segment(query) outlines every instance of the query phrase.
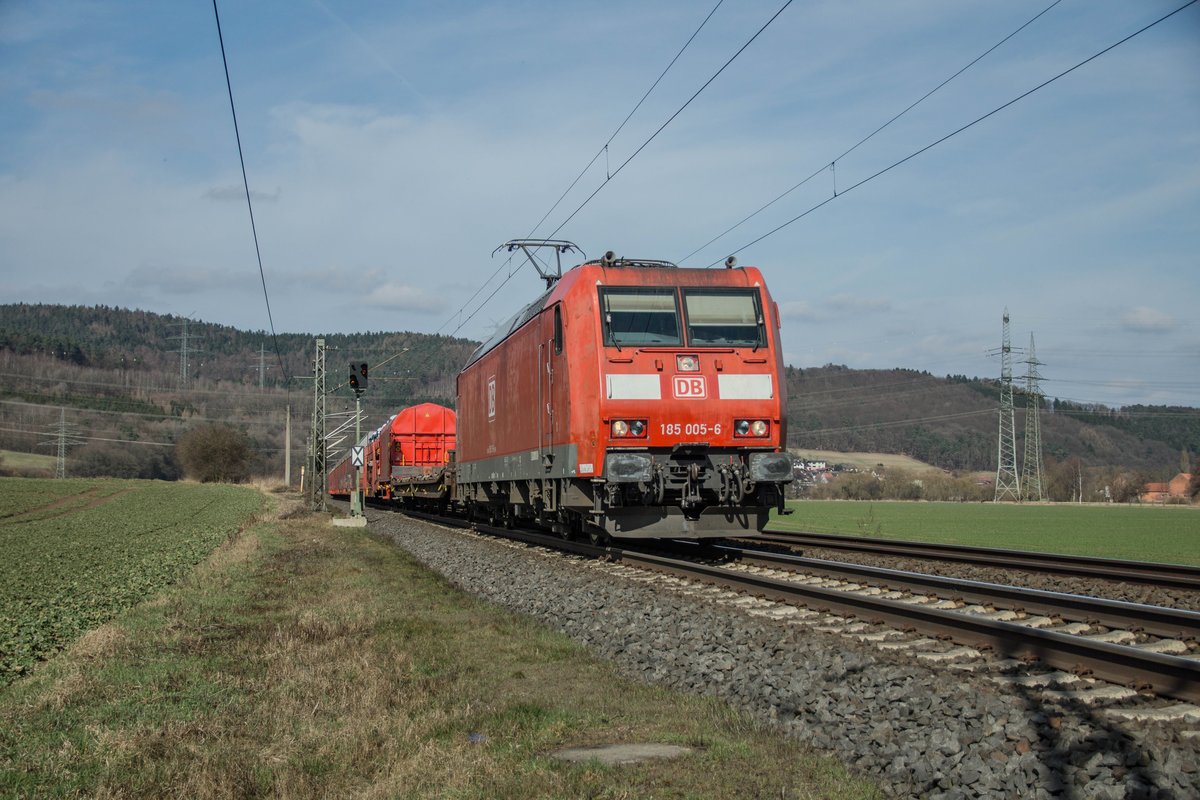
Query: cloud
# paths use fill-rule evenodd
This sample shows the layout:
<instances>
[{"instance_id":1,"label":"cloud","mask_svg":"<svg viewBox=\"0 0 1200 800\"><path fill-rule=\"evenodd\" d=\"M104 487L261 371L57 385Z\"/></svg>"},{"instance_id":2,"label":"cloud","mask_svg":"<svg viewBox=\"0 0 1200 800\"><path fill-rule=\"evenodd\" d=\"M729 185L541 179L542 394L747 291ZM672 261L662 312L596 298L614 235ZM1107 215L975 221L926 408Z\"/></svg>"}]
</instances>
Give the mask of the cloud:
<instances>
[{"instance_id":1,"label":"cloud","mask_svg":"<svg viewBox=\"0 0 1200 800\"><path fill-rule=\"evenodd\" d=\"M405 311L425 313L440 313L446 308L443 300L433 297L424 289L394 282L375 286L361 301L366 305L396 311Z\"/></svg>"},{"instance_id":2,"label":"cloud","mask_svg":"<svg viewBox=\"0 0 1200 800\"><path fill-rule=\"evenodd\" d=\"M1138 306L1121 316L1121 323L1125 330L1137 333L1166 333L1174 330L1177 326L1176 320L1168 314L1145 306Z\"/></svg>"}]
</instances>

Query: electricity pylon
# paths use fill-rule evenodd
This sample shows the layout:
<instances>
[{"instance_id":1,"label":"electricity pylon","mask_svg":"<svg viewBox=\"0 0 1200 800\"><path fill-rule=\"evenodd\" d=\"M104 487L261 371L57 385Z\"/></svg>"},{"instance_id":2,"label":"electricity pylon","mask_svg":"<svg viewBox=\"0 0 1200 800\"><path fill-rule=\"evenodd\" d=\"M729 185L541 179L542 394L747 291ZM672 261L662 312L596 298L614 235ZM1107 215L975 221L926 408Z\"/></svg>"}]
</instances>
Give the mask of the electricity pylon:
<instances>
[{"instance_id":1,"label":"electricity pylon","mask_svg":"<svg viewBox=\"0 0 1200 800\"><path fill-rule=\"evenodd\" d=\"M1022 499L1016 461L1015 418L1013 395L1012 360L1013 349L1011 345L1008 308L1005 308L1003 316L1003 331L1002 346L998 353L1001 358L1001 390L999 416L998 451L998 463L995 484L994 503L1009 498L1018 501Z\"/></svg>"},{"instance_id":2,"label":"electricity pylon","mask_svg":"<svg viewBox=\"0 0 1200 800\"><path fill-rule=\"evenodd\" d=\"M188 326L192 321L187 318L183 318L180 323L173 323L181 326L181 335L168 337L169 340L178 340L180 344L180 388L186 388L190 377L190 356L204 351L188 343L193 342L199 337L193 334L189 334Z\"/></svg>"},{"instance_id":3,"label":"electricity pylon","mask_svg":"<svg viewBox=\"0 0 1200 800\"><path fill-rule=\"evenodd\" d=\"M60 419L58 425L46 432L52 439L39 443L44 446L51 446L56 448L56 469L55 478L60 479L65 478L65 461L67 448L84 443L78 437L78 432L75 427L67 424L65 418L65 408L60 408Z\"/></svg>"},{"instance_id":4,"label":"electricity pylon","mask_svg":"<svg viewBox=\"0 0 1200 800\"><path fill-rule=\"evenodd\" d=\"M1024 477L1023 500L1045 500L1042 473L1043 458L1040 425L1040 408L1042 396L1039 384L1041 377L1037 367L1043 363L1036 359L1034 337L1031 332L1028 357L1024 363L1028 366L1026 379L1025 452L1022 472Z\"/></svg>"}]
</instances>

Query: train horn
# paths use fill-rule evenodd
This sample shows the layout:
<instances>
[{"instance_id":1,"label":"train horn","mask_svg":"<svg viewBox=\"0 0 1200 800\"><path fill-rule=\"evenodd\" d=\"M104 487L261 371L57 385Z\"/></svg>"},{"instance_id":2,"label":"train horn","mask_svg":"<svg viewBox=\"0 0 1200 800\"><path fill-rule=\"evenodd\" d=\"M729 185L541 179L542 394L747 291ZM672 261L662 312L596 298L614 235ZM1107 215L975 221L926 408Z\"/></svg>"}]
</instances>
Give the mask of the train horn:
<instances>
[{"instance_id":1,"label":"train horn","mask_svg":"<svg viewBox=\"0 0 1200 800\"><path fill-rule=\"evenodd\" d=\"M725 260L724 264L727 269L734 269L737 265L737 260L735 256L730 256Z\"/></svg>"},{"instance_id":2,"label":"train horn","mask_svg":"<svg viewBox=\"0 0 1200 800\"><path fill-rule=\"evenodd\" d=\"M604 256L602 257L601 261L604 266L611 266L615 263L616 259L616 254L610 250L605 252Z\"/></svg>"}]
</instances>

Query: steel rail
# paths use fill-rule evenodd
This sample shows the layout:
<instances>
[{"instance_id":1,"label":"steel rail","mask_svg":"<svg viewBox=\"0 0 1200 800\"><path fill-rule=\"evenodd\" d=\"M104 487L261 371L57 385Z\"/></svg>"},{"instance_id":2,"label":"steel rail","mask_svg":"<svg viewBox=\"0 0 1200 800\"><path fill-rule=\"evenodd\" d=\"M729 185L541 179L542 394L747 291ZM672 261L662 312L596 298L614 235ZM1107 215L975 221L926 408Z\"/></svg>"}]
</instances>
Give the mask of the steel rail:
<instances>
[{"instance_id":1,"label":"steel rail","mask_svg":"<svg viewBox=\"0 0 1200 800\"><path fill-rule=\"evenodd\" d=\"M1200 641L1200 613L1187 610L955 578L727 546L721 545L714 550L736 557L740 563L777 568L794 569L831 578L870 582L888 589L937 593L940 597L976 604L997 604L1017 611L1143 632L1159 637Z\"/></svg>"},{"instance_id":2,"label":"steel rail","mask_svg":"<svg viewBox=\"0 0 1200 800\"><path fill-rule=\"evenodd\" d=\"M1151 689L1157 694L1200 704L1200 662L1188 658L1140 650L1133 647L966 614L816 586L793 583L674 558L612 546L592 545L539 533L474 524L473 530L588 557L630 563L691 579L699 579L734 590L787 603L799 601L812 608L885 624L977 647L989 648L1008 658L1035 659L1052 668L1090 674L1099 679L1119 684Z\"/></svg>"},{"instance_id":3,"label":"steel rail","mask_svg":"<svg viewBox=\"0 0 1200 800\"><path fill-rule=\"evenodd\" d=\"M953 561L989 566L1113 580L1128 583L1142 583L1165 587L1200 590L1200 567L1190 565L1135 561L971 546L895 540L882 541L876 538L797 532L769 532L761 534L736 538L759 542L847 550L859 552Z\"/></svg>"}]
</instances>

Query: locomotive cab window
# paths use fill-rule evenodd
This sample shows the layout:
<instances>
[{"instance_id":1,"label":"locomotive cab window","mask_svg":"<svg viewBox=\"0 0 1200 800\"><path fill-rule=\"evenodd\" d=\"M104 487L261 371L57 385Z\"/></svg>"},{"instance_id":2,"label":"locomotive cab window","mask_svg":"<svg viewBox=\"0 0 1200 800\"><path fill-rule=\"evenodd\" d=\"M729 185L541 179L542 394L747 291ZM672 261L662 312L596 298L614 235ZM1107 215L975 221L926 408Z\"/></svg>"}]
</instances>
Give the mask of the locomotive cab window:
<instances>
[{"instance_id":1,"label":"locomotive cab window","mask_svg":"<svg viewBox=\"0 0 1200 800\"><path fill-rule=\"evenodd\" d=\"M554 315L553 319L554 331L554 351L556 355L561 355L563 348L563 327L561 309L561 304L554 306Z\"/></svg>"},{"instance_id":2,"label":"locomotive cab window","mask_svg":"<svg viewBox=\"0 0 1200 800\"><path fill-rule=\"evenodd\" d=\"M639 287L635 288L601 288L601 302L605 344L612 346L641 345L678 345L682 343L675 289L670 288L660 289Z\"/></svg>"},{"instance_id":3,"label":"locomotive cab window","mask_svg":"<svg viewBox=\"0 0 1200 800\"><path fill-rule=\"evenodd\" d=\"M753 290L731 290L684 288L683 293L687 322L688 341L691 346L743 346L760 347L765 345L762 316L757 292Z\"/></svg>"}]
</instances>

